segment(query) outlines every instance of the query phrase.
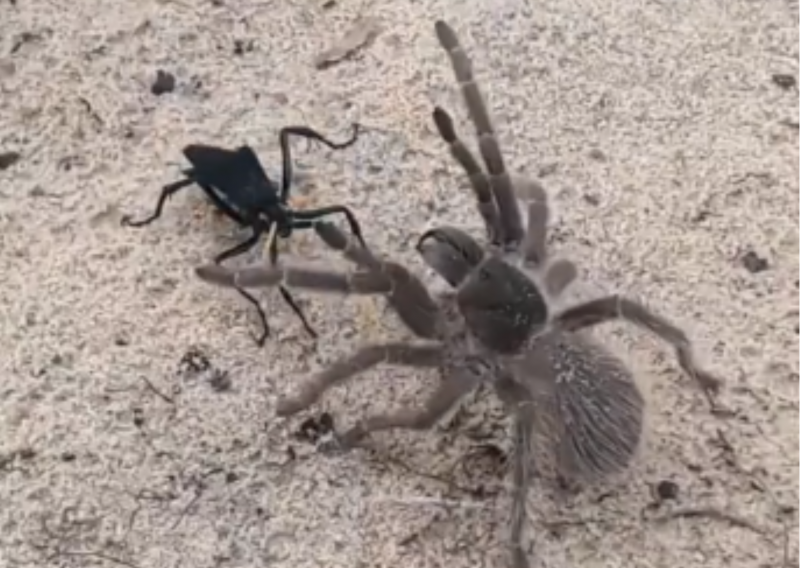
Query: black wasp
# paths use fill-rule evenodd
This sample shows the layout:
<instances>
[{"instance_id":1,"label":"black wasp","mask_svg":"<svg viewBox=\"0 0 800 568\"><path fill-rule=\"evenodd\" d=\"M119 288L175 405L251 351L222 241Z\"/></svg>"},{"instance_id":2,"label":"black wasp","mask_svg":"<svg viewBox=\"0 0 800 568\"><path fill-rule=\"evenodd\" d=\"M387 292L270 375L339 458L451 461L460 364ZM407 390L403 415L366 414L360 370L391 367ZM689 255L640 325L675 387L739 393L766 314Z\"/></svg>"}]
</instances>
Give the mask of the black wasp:
<instances>
[{"instance_id":1,"label":"black wasp","mask_svg":"<svg viewBox=\"0 0 800 568\"><path fill-rule=\"evenodd\" d=\"M366 247L360 227L354 214L345 205L335 205L305 210L292 209L289 204L292 175L292 166L289 142L292 136L319 142L334 150L346 149L357 141L360 129L359 124L354 124L352 137L341 143L333 142L311 128L300 126L285 127L280 130L279 140L282 157L282 180L279 186L269 179L253 149L245 145L233 150L198 144L187 145L182 152L192 167L181 171L185 178L164 186L153 214L142 220L134 221L128 216L123 217L122 225L133 227L144 227L160 217L166 200L180 190L196 183L220 211L239 225L253 230L250 238L215 256L214 262L219 263L245 253L256 245L264 234L269 236L268 247L270 262L275 263L278 257L278 238L289 239L294 230L311 229L317 220L332 214L344 215L354 236ZM237 288L238 292L257 309L263 330L257 341L262 346L271 332L266 315L257 300L245 290ZM300 319L305 329L314 338L316 333L288 290L282 284L279 288L282 297Z\"/></svg>"}]
</instances>

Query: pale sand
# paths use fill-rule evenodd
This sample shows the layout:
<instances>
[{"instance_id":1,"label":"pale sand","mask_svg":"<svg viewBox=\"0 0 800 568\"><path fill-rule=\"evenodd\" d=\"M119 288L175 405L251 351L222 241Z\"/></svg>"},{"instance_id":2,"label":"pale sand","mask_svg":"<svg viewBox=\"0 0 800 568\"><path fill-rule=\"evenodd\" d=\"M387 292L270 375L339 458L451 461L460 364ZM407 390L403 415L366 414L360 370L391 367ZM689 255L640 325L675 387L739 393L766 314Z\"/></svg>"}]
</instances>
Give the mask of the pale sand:
<instances>
[{"instance_id":1,"label":"pale sand","mask_svg":"<svg viewBox=\"0 0 800 568\"><path fill-rule=\"evenodd\" d=\"M162 219L143 232L119 227L121 213L148 214L162 185L176 178L184 143L252 144L275 172L279 126L306 122L335 137L344 138L353 119L376 128L350 150L337 154L295 146L315 203L348 203L358 212L375 247L421 268L409 244L433 220L479 228L464 180L431 129L431 105L439 103L464 117L448 61L435 42L432 22L443 17L456 28L473 57L512 166L542 176L559 210L556 232L559 250L580 262L587 284L639 297L687 329L704 364L727 380L722 398L738 418L713 418L694 385L679 374L672 354L641 333L596 334L612 341L651 387L651 426L646 449L629 476L571 501L559 502L550 486L539 483L530 498L534 566L778 567L797 560L797 521L783 509L797 504L798 453L797 262L798 185L797 128L797 92L773 85L772 73L797 74L797 2L592 0L375 2L366 7L343 1L327 11L317 2L125 2L21 0L1 5L0 150L19 150L24 159L0 175L0 226L2 294L0 453L14 458L0 466L0 566L279 567L334 566L503 566L508 493L500 477L455 474L458 482L501 490L478 508L443 510L425 499L465 499L445 486L360 452L330 458L291 438L303 416L286 422L274 418L274 403L303 377L368 336L402 332L394 320L365 331L369 316L382 313L382 302L303 296L321 333L316 348L278 297L270 295L271 323L281 331L263 350L254 346L255 317L236 295L196 281L191 270L230 243L230 226L202 213L197 189L170 201ZM433 378L386 367L327 397L322 406L342 421L410 398ZM463 434L441 431L421 434L386 434L373 439L381 452L443 477L473 443ZM763 528L764 536L715 519L641 521L640 511L651 499L649 486L665 478L680 484L680 507L718 506ZM360 15L378 17L385 29L373 45L352 60L322 72L310 63ZM232 381L232 391L218 395L203 379L183 379L175 372L182 352L201 344ZM491 399L467 408L472 420L502 439L502 416ZM159 67L177 74L180 92L157 99L149 93L149 79ZM295 240L294 254L340 262L310 237ZM750 248L770 262L769 270L751 275L736 257ZM255 51L236 58L230 53L237 38L254 40ZM13 40L25 31L41 35L10 55ZM144 387L141 376L175 399L172 406ZM299 453L296 463L278 468L289 444ZM735 448L735 460L719 448L718 429ZM200 495L197 480L218 467L235 476L209 475ZM548 532L546 522L587 520ZM188 88L194 76L204 84L198 95ZM100 120L90 117L80 97L91 103Z\"/></svg>"}]
</instances>

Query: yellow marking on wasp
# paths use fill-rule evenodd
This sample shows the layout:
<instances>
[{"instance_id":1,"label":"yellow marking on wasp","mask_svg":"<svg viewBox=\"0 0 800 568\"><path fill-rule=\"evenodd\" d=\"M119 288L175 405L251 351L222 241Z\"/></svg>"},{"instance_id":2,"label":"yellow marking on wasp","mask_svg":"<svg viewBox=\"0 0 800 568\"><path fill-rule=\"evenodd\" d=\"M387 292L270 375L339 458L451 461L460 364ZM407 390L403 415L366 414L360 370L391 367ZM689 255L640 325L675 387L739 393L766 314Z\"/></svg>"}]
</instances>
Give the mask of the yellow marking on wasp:
<instances>
[{"instance_id":1,"label":"yellow marking on wasp","mask_svg":"<svg viewBox=\"0 0 800 568\"><path fill-rule=\"evenodd\" d=\"M273 242L277 237L277 224L273 223L270 228L270 229L264 248L264 254L268 259L269 255L269 252L271 248Z\"/></svg>"}]
</instances>

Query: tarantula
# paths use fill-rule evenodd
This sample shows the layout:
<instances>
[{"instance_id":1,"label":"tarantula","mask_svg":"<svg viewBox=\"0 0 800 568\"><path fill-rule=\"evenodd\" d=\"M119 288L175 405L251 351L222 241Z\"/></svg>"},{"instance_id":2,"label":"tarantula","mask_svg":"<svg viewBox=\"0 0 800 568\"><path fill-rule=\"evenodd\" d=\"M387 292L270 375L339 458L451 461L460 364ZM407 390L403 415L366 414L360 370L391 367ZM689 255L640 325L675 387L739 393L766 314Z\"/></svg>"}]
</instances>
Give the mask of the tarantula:
<instances>
[{"instance_id":1,"label":"tarantula","mask_svg":"<svg viewBox=\"0 0 800 568\"><path fill-rule=\"evenodd\" d=\"M579 331L607 321L625 319L656 334L675 348L681 368L696 379L709 398L718 386L718 379L696 366L686 334L640 304L620 296L608 296L553 313L552 302L577 278L577 268L567 259L550 259L546 247L546 228L549 212L546 194L539 185L527 179L510 179L482 98L472 75L470 62L451 27L440 21L435 25L440 44L447 51L477 131L480 152L486 173L456 134L451 117L441 107L434 110L434 120L441 135L470 179L490 242L483 246L462 230L446 225L422 234L416 246L424 261L452 286L452 290L433 296L419 278L401 264L380 258L328 222L316 223L316 232L329 247L342 253L358 269L349 273L293 263L281 266L255 265L234 269L212 264L195 269L201 280L225 287L285 286L341 294L382 294L406 326L422 341L396 341L364 345L302 383L297 393L278 402L277 414L288 417L310 407L331 387L381 363L439 369L440 382L423 404L365 417L340 436L342 445L349 448L371 433L396 428L420 430L430 428L471 391L483 383L491 385L514 417L513 501L510 546L515 568L528 566L521 542L531 463L535 455L537 471L549 470L567 480L592 482L624 469L635 455L642 434L644 401L630 372L618 358ZM526 203L528 222L525 226L517 197Z\"/></svg>"}]
</instances>

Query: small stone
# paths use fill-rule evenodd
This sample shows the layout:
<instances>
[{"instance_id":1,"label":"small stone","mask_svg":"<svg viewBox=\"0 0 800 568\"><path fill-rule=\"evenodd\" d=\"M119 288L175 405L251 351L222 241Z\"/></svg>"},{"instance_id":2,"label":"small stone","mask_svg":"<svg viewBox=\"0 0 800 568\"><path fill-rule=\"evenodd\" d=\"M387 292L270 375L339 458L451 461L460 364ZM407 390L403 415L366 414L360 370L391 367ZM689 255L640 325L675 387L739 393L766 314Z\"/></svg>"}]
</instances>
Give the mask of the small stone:
<instances>
[{"instance_id":1,"label":"small stone","mask_svg":"<svg viewBox=\"0 0 800 568\"><path fill-rule=\"evenodd\" d=\"M175 77L170 73L161 70L157 70L156 78L151 87L151 93L156 96L160 96L160 95L173 92L176 85Z\"/></svg>"},{"instance_id":2,"label":"small stone","mask_svg":"<svg viewBox=\"0 0 800 568\"><path fill-rule=\"evenodd\" d=\"M675 482L667 480L661 480L656 487L656 492L657 496L660 501L677 499L679 492L679 487Z\"/></svg>"},{"instance_id":3,"label":"small stone","mask_svg":"<svg viewBox=\"0 0 800 568\"><path fill-rule=\"evenodd\" d=\"M769 264L767 260L759 256L753 251L747 251L741 258L741 262L745 269L754 274L765 271L769 268Z\"/></svg>"},{"instance_id":4,"label":"small stone","mask_svg":"<svg viewBox=\"0 0 800 568\"><path fill-rule=\"evenodd\" d=\"M144 426L145 420L142 409L138 408L134 408L133 413L133 422L136 427L140 428Z\"/></svg>"},{"instance_id":5,"label":"small stone","mask_svg":"<svg viewBox=\"0 0 800 568\"><path fill-rule=\"evenodd\" d=\"M328 413L322 413L319 418L310 417L302 423L295 434L296 438L305 441L315 444L324 436L334 431L334 424L333 417Z\"/></svg>"},{"instance_id":6,"label":"small stone","mask_svg":"<svg viewBox=\"0 0 800 568\"><path fill-rule=\"evenodd\" d=\"M11 152L0 152L0 171L10 168L12 166L20 160L22 156L17 152L9 151Z\"/></svg>"},{"instance_id":7,"label":"small stone","mask_svg":"<svg viewBox=\"0 0 800 568\"><path fill-rule=\"evenodd\" d=\"M583 195L583 198L586 203L593 206L598 206L600 203L600 199L597 195L589 193Z\"/></svg>"},{"instance_id":8,"label":"small stone","mask_svg":"<svg viewBox=\"0 0 800 568\"><path fill-rule=\"evenodd\" d=\"M36 451L32 448L27 447L19 450L18 453L19 458L23 460L28 460L33 459L36 455Z\"/></svg>"},{"instance_id":9,"label":"small stone","mask_svg":"<svg viewBox=\"0 0 800 568\"><path fill-rule=\"evenodd\" d=\"M240 56L253 51L254 49L254 42L251 40L244 40L238 39L234 41L234 47L233 51L234 55Z\"/></svg>"},{"instance_id":10,"label":"small stone","mask_svg":"<svg viewBox=\"0 0 800 568\"><path fill-rule=\"evenodd\" d=\"M591 159L599 162L603 162L607 161L607 157L601 150L597 149L592 149L588 155Z\"/></svg>"},{"instance_id":11,"label":"small stone","mask_svg":"<svg viewBox=\"0 0 800 568\"><path fill-rule=\"evenodd\" d=\"M794 88L797 84L797 80L793 75L789 74L772 74L772 82L776 85L782 89L787 90Z\"/></svg>"},{"instance_id":12,"label":"small stone","mask_svg":"<svg viewBox=\"0 0 800 568\"><path fill-rule=\"evenodd\" d=\"M211 388L218 393L230 391L232 384L231 379L226 371L215 370L209 381Z\"/></svg>"},{"instance_id":13,"label":"small stone","mask_svg":"<svg viewBox=\"0 0 800 568\"><path fill-rule=\"evenodd\" d=\"M13 76L16 72L16 66L13 60L7 59L0 59L0 78L9 78Z\"/></svg>"}]
</instances>

